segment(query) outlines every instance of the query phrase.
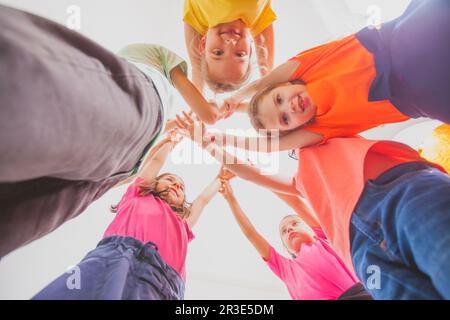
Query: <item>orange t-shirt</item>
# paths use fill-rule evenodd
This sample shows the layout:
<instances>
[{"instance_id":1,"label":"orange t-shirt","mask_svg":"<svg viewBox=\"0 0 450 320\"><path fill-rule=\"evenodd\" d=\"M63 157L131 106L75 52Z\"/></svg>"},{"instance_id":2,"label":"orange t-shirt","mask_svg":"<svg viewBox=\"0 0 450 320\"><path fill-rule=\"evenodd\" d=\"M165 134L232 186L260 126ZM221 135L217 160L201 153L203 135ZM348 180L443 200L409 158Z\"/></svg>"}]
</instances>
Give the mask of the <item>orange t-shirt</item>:
<instances>
[{"instance_id":1,"label":"orange t-shirt","mask_svg":"<svg viewBox=\"0 0 450 320\"><path fill-rule=\"evenodd\" d=\"M368 180L376 178L393 167L406 162L426 162L415 150L401 143L390 141L377 141L369 140L358 137L348 137L346 138L333 138L320 145L300 149L298 171L296 179L296 186L300 193L309 200L316 213L324 232L338 254L350 270L354 271L350 248L350 218Z\"/></svg>"},{"instance_id":2,"label":"orange t-shirt","mask_svg":"<svg viewBox=\"0 0 450 320\"><path fill-rule=\"evenodd\" d=\"M410 118L401 113L387 100L371 102L368 101L370 86L376 75L375 63L373 55L356 39L355 34L344 38L303 52L291 59L300 61L300 65L292 75L291 80L300 79L305 82L309 93L317 107L316 121L312 124L305 127L306 130L323 135L325 139L342 136L352 136L382 124L405 121Z\"/></svg>"}]
</instances>

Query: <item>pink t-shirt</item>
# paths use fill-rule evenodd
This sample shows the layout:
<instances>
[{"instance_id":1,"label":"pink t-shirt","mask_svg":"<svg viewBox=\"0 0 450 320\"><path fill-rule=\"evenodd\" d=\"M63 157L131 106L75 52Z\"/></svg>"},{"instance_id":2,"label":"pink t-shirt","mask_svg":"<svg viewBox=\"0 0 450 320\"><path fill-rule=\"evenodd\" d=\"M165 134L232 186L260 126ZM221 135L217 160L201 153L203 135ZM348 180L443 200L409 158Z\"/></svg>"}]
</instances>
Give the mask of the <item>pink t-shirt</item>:
<instances>
[{"instance_id":1,"label":"pink t-shirt","mask_svg":"<svg viewBox=\"0 0 450 320\"><path fill-rule=\"evenodd\" d=\"M335 300L351 287L360 281L357 278L345 265L331 247L323 231L319 228L313 228L319 239L313 245L302 245L300 252L295 259L289 259L281 255L271 247L270 250L270 260L266 262L271 269L285 284L292 298L296 300Z\"/></svg>"},{"instance_id":2,"label":"pink t-shirt","mask_svg":"<svg viewBox=\"0 0 450 320\"><path fill-rule=\"evenodd\" d=\"M181 219L170 207L165 201L152 195L142 197L138 195L139 190L136 184L144 181L138 178L127 190L118 205L117 215L105 232L104 237L115 236L128 236L138 240L144 243L151 242L155 243L158 247L158 251L166 263L178 272L184 281L185 279L185 263L188 243L194 238L193 234L185 220Z\"/></svg>"}]
</instances>

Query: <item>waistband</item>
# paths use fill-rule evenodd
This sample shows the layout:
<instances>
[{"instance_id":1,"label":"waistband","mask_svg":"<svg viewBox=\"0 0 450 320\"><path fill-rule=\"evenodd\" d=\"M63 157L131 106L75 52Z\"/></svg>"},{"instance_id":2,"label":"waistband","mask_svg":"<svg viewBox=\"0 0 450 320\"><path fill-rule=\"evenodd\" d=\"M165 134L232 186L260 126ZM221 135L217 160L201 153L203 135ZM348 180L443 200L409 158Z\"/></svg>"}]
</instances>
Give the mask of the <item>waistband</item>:
<instances>
[{"instance_id":1,"label":"waistband","mask_svg":"<svg viewBox=\"0 0 450 320\"><path fill-rule=\"evenodd\" d=\"M158 247L155 243L149 242L145 244L138 240L131 237L119 236L112 236L103 239L98 243L97 247L111 244L120 245L124 245L134 249L136 249L134 255L138 260L142 260L147 262L151 265L158 268L165 274L171 275L178 278L182 283L183 281L181 277L178 272L165 262L161 256L158 251ZM166 277L169 279L171 277Z\"/></svg>"},{"instance_id":2,"label":"waistband","mask_svg":"<svg viewBox=\"0 0 450 320\"><path fill-rule=\"evenodd\" d=\"M408 162L396 166L388 170L382 174L377 178L372 181L376 183L383 184L389 183L407 173L433 169L440 170L431 163L423 162Z\"/></svg>"}]
</instances>

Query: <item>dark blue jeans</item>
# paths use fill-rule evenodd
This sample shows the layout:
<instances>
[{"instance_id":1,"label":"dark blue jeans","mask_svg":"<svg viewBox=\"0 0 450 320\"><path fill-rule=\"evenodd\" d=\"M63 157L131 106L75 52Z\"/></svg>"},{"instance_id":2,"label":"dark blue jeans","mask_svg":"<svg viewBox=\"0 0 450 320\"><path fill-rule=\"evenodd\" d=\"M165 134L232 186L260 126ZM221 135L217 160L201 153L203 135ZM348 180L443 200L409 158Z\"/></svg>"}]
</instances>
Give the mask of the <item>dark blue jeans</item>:
<instances>
[{"instance_id":1,"label":"dark blue jeans","mask_svg":"<svg viewBox=\"0 0 450 320\"><path fill-rule=\"evenodd\" d=\"M423 163L406 163L393 168L374 180L367 183L351 219L350 231L351 251L356 272L366 288L375 299L450 299L450 177L435 168Z\"/></svg>"},{"instance_id":2,"label":"dark blue jeans","mask_svg":"<svg viewBox=\"0 0 450 320\"><path fill-rule=\"evenodd\" d=\"M35 300L182 300L184 296L184 282L176 271L164 262L157 250L157 246L151 243L144 244L137 240L130 237L113 236L102 240L97 247L86 256L75 268L56 279L34 297Z\"/></svg>"}]
</instances>

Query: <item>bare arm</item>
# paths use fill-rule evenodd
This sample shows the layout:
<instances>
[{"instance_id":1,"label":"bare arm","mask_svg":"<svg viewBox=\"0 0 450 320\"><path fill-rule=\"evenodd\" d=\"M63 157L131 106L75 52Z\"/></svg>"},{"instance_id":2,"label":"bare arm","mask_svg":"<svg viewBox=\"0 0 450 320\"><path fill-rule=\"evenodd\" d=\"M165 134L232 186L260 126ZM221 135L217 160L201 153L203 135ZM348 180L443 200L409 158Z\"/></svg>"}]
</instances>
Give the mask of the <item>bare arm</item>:
<instances>
[{"instance_id":1,"label":"bare arm","mask_svg":"<svg viewBox=\"0 0 450 320\"><path fill-rule=\"evenodd\" d=\"M214 136L213 140L220 144L226 146L233 146L236 148L252 151L269 153L274 152L284 151L311 146L323 141L323 137L319 134L314 133L306 130L298 129L280 137L266 137L268 136L250 137L229 135L218 133L208 134L209 137Z\"/></svg>"},{"instance_id":2,"label":"bare arm","mask_svg":"<svg viewBox=\"0 0 450 320\"><path fill-rule=\"evenodd\" d=\"M175 87L184 99L191 109L198 117L202 121L206 123L211 125L215 123L220 117L220 113L218 108L208 102L203 96L194 84L190 81L178 65L172 70L170 75Z\"/></svg>"},{"instance_id":3,"label":"bare arm","mask_svg":"<svg viewBox=\"0 0 450 320\"><path fill-rule=\"evenodd\" d=\"M258 64L261 76L268 74L273 68L274 58L274 36L273 25L271 25L264 30L264 31L254 38L255 42Z\"/></svg>"},{"instance_id":4,"label":"bare arm","mask_svg":"<svg viewBox=\"0 0 450 320\"><path fill-rule=\"evenodd\" d=\"M170 153L175 146L175 142L174 142L169 139L165 139L159 149L152 155L147 158L143 165L141 170L137 173L137 177L141 178L147 182L153 181L157 176L164 165L167 158Z\"/></svg>"},{"instance_id":5,"label":"bare arm","mask_svg":"<svg viewBox=\"0 0 450 320\"><path fill-rule=\"evenodd\" d=\"M215 144L213 142L204 148L219 161L222 162L224 167L243 179L247 180L266 188L282 193L294 195L300 195L292 179L285 178L285 177L270 175L265 175L257 168L245 163L233 155L230 154Z\"/></svg>"},{"instance_id":6,"label":"bare arm","mask_svg":"<svg viewBox=\"0 0 450 320\"><path fill-rule=\"evenodd\" d=\"M236 175L244 179L278 192L296 195L300 195L296 189L292 179L287 180L287 179L276 176L265 175L258 169L245 163L233 155L226 152L223 148L212 142L207 140L205 141L202 136L202 132L204 132L203 124L201 122L195 121L188 115L184 112L185 120L178 116L177 117L177 123L179 128L184 129L185 134L189 135L190 138L196 142L201 144L202 148L206 149L212 156L222 163L224 167L232 172Z\"/></svg>"},{"instance_id":7,"label":"bare arm","mask_svg":"<svg viewBox=\"0 0 450 320\"><path fill-rule=\"evenodd\" d=\"M151 149L148 155L144 161L142 165L142 168L144 168L147 163L152 159L153 159L155 155L161 148L164 144L165 145L168 141L167 137L166 139L162 140ZM128 184L134 180L137 176L139 174L134 174L116 184L114 187L118 187L123 185Z\"/></svg>"},{"instance_id":8,"label":"bare arm","mask_svg":"<svg viewBox=\"0 0 450 320\"><path fill-rule=\"evenodd\" d=\"M276 192L273 193L282 200L296 212L304 222L310 226L310 227L315 228L320 227L319 221L314 212L306 202L299 197Z\"/></svg>"},{"instance_id":9,"label":"bare arm","mask_svg":"<svg viewBox=\"0 0 450 320\"><path fill-rule=\"evenodd\" d=\"M221 183L219 177L216 177L201 193L193 202L191 208L191 212L190 216L186 220L190 228L194 227L201 215L203 211L206 206L216 194L221 186Z\"/></svg>"},{"instance_id":10,"label":"bare arm","mask_svg":"<svg viewBox=\"0 0 450 320\"><path fill-rule=\"evenodd\" d=\"M244 234L247 238L252 244L261 256L266 260L270 260L270 245L264 237L260 234L257 231L254 227L251 222L241 208L238 202L233 193L229 182L225 182L224 184L222 193L224 197L229 205L232 212L240 228Z\"/></svg>"},{"instance_id":11,"label":"bare arm","mask_svg":"<svg viewBox=\"0 0 450 320\"><path fill-rule=\"evenodd\" d=\"M272 85L281 83L285 83L289 81L291 76L295 71L297 69L300 62L294 60L290 60L280 65L271 71L271 72L241 89L233 95L233 100L236 102L241 102L254 96L258 92Z\"/></svg>"},{"instance_id":12,"label":"bare arm","mask_svg":"<svg viewBox=\"0 0 450 320\"><path fill-rule=\"evenodd\" d=\"M197 31L188 24L184 23L185 42L189 57L192 67L192 79L194 84L199 91L203 93L204 87L204 81L201 75L200 64L200 53L198 52L200 44L199 42L200 36Z\"/></svg>"}]
</instances>

